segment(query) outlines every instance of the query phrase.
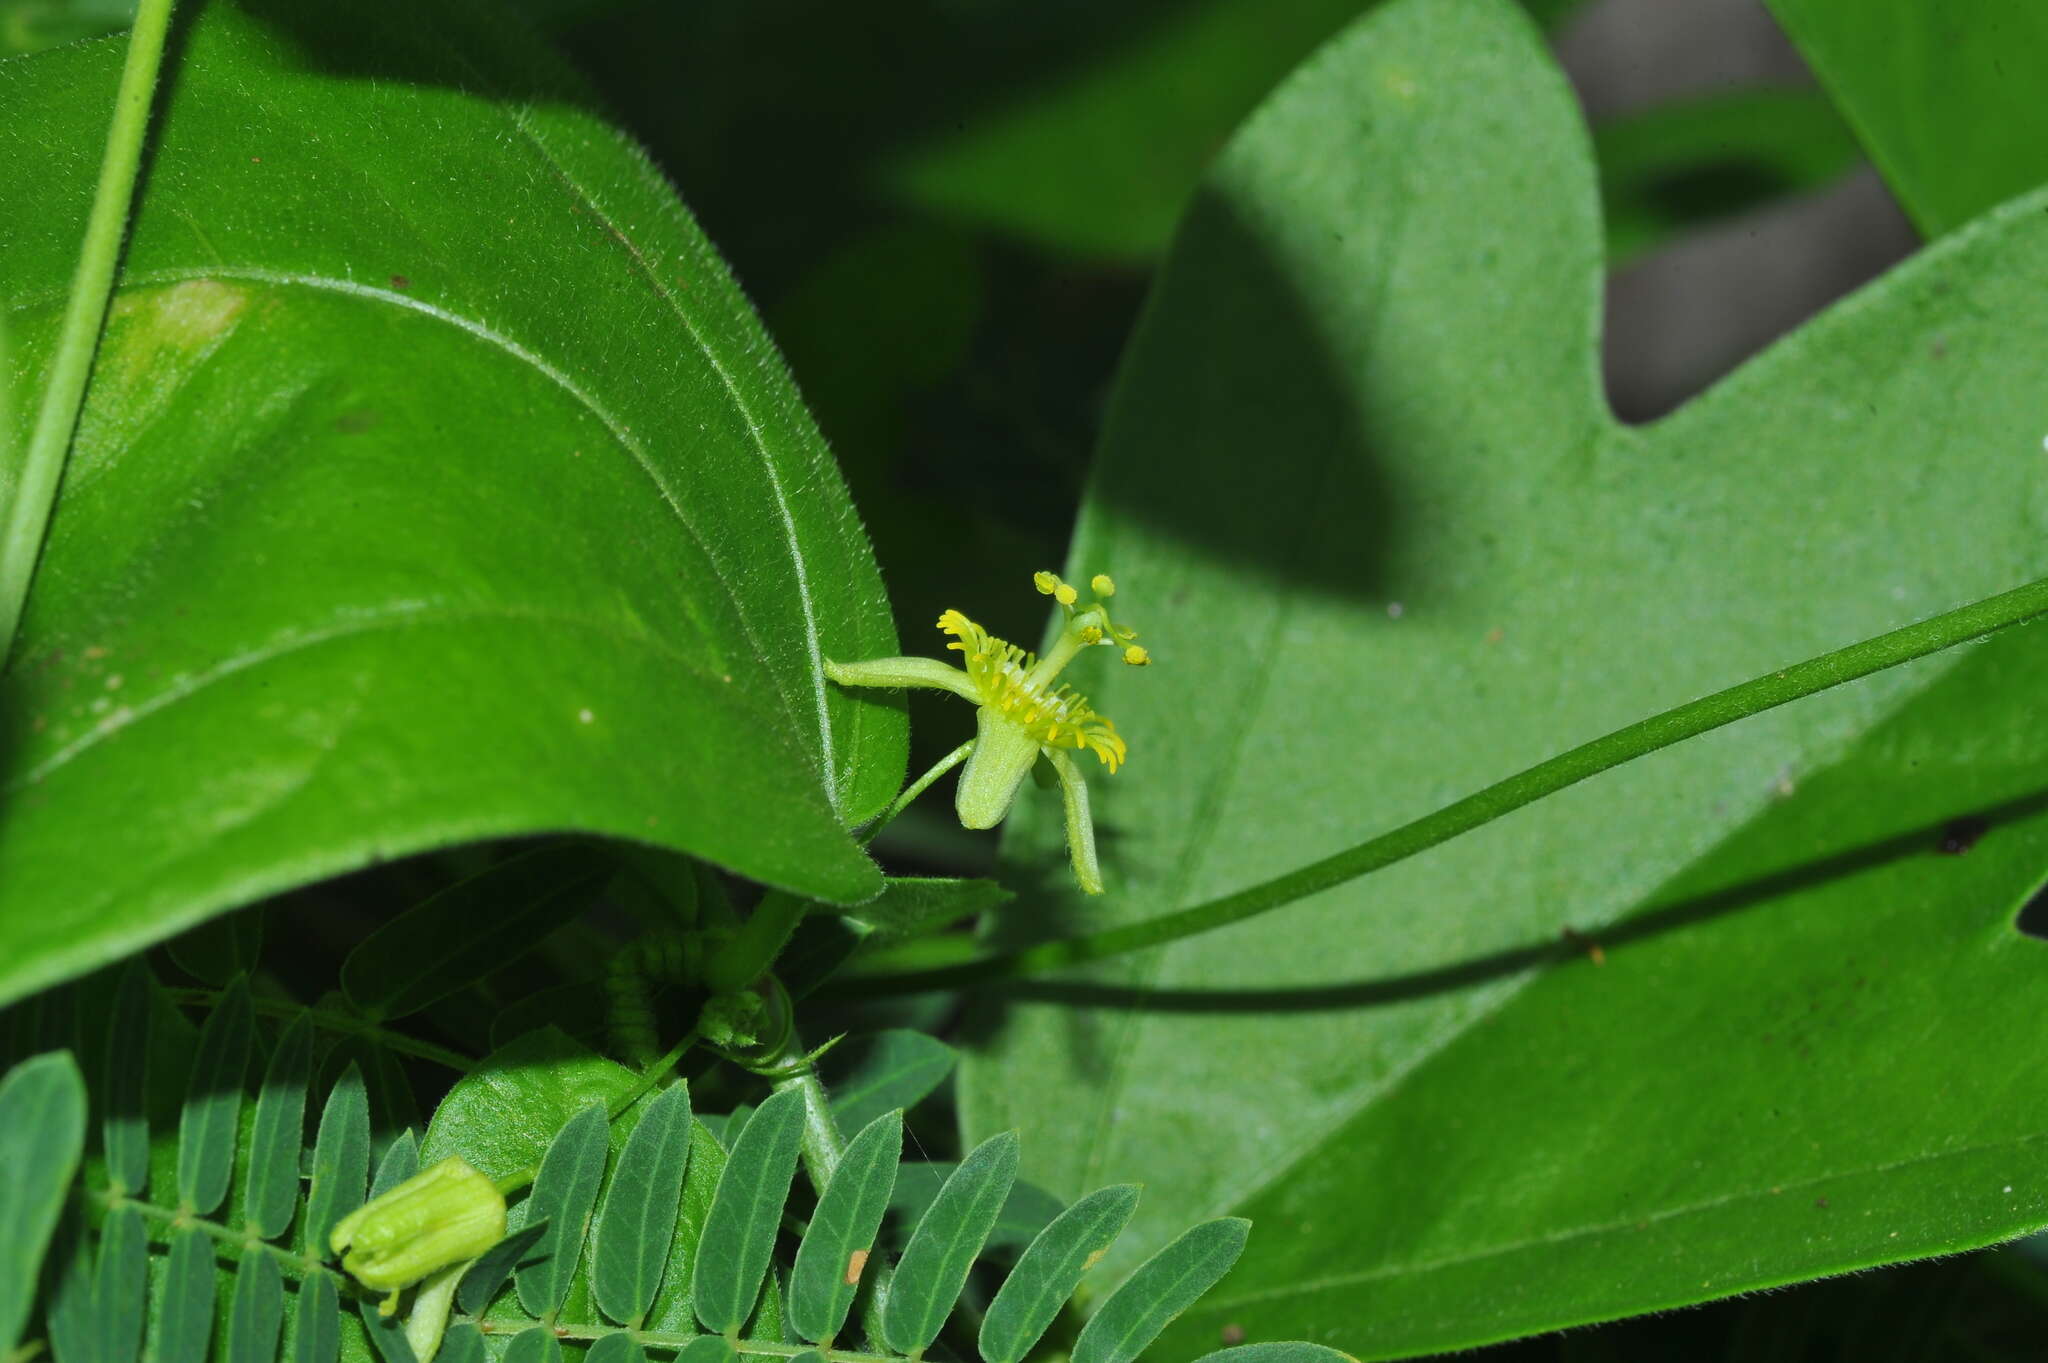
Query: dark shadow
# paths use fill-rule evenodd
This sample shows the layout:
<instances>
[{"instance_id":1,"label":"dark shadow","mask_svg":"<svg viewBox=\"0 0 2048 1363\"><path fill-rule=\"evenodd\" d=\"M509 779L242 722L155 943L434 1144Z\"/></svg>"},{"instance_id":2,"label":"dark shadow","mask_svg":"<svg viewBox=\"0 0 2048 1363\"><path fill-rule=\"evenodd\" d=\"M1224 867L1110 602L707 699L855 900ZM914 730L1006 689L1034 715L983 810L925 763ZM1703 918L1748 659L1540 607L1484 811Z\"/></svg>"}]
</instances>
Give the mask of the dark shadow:
<instances>
[{"instance_id":1,"label":"dark shadow","mask_svg":"<svg viewBox=\"0 0 2048 1363\"><path fill-rule=\"evenodd\" d=\"M1215 190L1202 190L1184 219L1173 260L1159 278L1127 357L1104 443L1127 453L1100 465L1092 493L1119 513L1256 576L1371 603L1377 612L1421 596L1426 575L1403 563L1404 529L1415 521L1394 471L1378 456L1372 424L1370 368L1380 357L1336 357L1261 231ZM1227 261L1229 270L1183 281L1177 273ZM1129 443L1140 432L1151 461L1129 456Z\"/></svg>"},{"instance_id":2,"label":"dark shadow","mask_svg":"<svg viewBox=\"0 0 2048 1363\"><path fill-rule=\"evenodd\" d=\"M1156 989L1025 979L1003 986L1008 998L1170 1013L1315 1012L1348 1010L1411 1001L1590 956L1601 959L1630 945L1758 906L1780 897L1913 856L1960 856L2003 824L2048 811L2048 788L2003 803L1933 823L1726 888L1656 906L1630 919L1588 935L1562 925L1558 938L1413 973L1334 985L1248 989ZM2048 912L2048 894L2038 895L2021 914L2021 932L2044 936L2041 920ZM1970 831L1967 843L1959 846L1958 828Z\"/></svg>"},{"instance_id":3,"label":"dark shadow","mask_svg":"<svg viewBox=\"0 0 2048 1363\"><path fill-rule=\"evenodd\" d=\"M2043 886L2034 893L2022 907L2015 921L2015 927L2022 935L2039 940L2048 941L2048 886Z\"/></svg>"}]
</instances>

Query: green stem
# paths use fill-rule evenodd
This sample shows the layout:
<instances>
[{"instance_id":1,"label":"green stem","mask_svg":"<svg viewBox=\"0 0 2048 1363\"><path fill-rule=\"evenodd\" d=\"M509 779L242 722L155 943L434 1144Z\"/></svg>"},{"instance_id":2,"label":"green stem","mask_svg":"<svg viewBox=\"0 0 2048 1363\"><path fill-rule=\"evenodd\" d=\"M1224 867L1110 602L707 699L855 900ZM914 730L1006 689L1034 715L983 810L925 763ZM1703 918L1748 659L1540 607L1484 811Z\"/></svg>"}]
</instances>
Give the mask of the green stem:
<instances>
[{"instance_id":1,"label":"green stem","mask_svg":"<svg viewBox=\"0 0 2048 1363\"><path fill-rule=\"evenodd\" d=\"M313 1258L291 1252L252 1233L236 1230L221 1223L182 1210L163 1207L147 1201L109 1191L99 1194L98 1198L108 1210L131 1209L147 1219L164 1223L171 1229L192 1228L241 1254L260 1252L275 1258L284 1269L301 1278L317 1274L331 1277L346 1290L352 1285L346 1275Z\"/></svg>"},{"instance_id":2,"label":"green stem","mask_svg":"<svg viewBox=\"0 0 2048 1363\"><path fill-rule=\"evenodd\" d=\"M326 1031L369 1039L390 1050L433 1062L464 1073L474 1070L478 1062L474 1059L447 1048L386 1029L351 1015L285 1001L258 999L252 1001L252 1008L259 1015L288 1019L305 1015L315 1027ZM173 988L164 988L163 993L170 1002L180 1005L210 1007L218 1004L222 991L203 988Z\"/></svg>"},{"instance_id":3,"label":"green stem","mask_svg":"<svg viewBox=\"0 0 2048 1363\"><path fill-rule=\"evenodd\" d=\"M0 535L0 661L11 650L52 513L105 316L124 237L174 0L140 0L130 38L96 191L42 400Z\"/></svg>"},{"instance_id":4,"label":"green stem","mask_svg":"<svg viewBox=\"0 0 2048 1363\"><path fill-rule=\"evenodd\" d=\"M1698 699L1630 725L1561 754L1367 842L1243 890L1183 910L1120 927L948 965L899 972L847 973L834 992L910 993L1037 974L1163 944L1236 923L1400 862L1618 765L1767 710L2048 614L2048 578L2016 589L1846 647Z\"/></svg>"},{"instance_id":5,"label":"green stem","mask_svg":"<svg viewBox=\"0 0 2048 1363\"><path fill-rule=\"evenodd\" d=\"M938 761L933 767L907 786L883 813L860 834L859 841L864 845L872 842L876 835L932 784L971 754L977 740L970 739L960 745Z\"/></svg>"},{"instance_id":6,"label":"green stem","mask_svg":"<svg viewBox=\"0 0 2048 1363\"><path fill-rule=\"evenodd\" d=\"M738 931L705 963L703 984L714 996L734 993L748 987L771 967L811 905L811 901L784 891L771 889L762 896Z\"/></svg>"},{"instance_id":7,"label":"green stem","mask_svg":"<svg viewBox=\"0 0 2048 1363\"><path fill-rule=\"evenodd\" d=\"M588 1341L626 1332L644 1347L665 1351L677 1350L704 1336L688 1333L652 1330L627 1331L617 1327L591 1324L573 1324L557 1321L550 1327L558 1339ZM730 1342L739 1354L790 1359L814 1349L813 1345L742 1339L735 1339ZM903 1363L902 1359L892 1356L837 1349L817 1349L828 1363ZM486 1334L515 1334L532 1326L532 1321L463 1317Z\"/></svg>"},{"instance_id":8,"label":"green stem","mask_svg":"<svg viewBox=\"0 0 2048 1363\"><path fill-rule=\"evenodd\" d=\"M792 1032L784 1046L784 1055L794 1054L793 1069L772 1081L772 1087L777 1093L792 1088L802 1092L805 1105L805 1120L801 1141L801 1155L807 1175L821 1197L844 1152L844 1143L829 1104L829 1100L811 1057L802 1050L801 1040Z\"/></svg>"}]
</instances>

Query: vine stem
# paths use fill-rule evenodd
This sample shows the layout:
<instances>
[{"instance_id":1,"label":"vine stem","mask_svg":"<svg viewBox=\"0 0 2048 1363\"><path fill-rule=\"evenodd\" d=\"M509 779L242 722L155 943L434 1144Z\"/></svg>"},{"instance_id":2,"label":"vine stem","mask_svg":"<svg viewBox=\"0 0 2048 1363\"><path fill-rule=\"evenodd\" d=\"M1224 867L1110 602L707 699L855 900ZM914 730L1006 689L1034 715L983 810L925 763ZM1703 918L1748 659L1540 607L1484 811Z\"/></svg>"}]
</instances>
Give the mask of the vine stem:
<instances>
[{"instance_id":1,"label":"vine stem","mask_svg":"<svg viewBox=\"0 0 2048 1363\"><path fill-rule=\"evenodd\" d=\"M1787 667L1641 720L1551 758L1378 837L1272 879L1186 909L1115 928L1049 942L1031 948L920 969L889 971L882 957L874 974L850 970L831 990L869 996L927 991L1032 975L1160 945L1248 919L1412 857L1554 793L1649 753L1828 689L2048 614L2048 577Z\"/></svg>"},{"instance_id":2,"label":"vine stem","mask_svg":"<svg viewBox=\"0 0 2048 1363\"><path fill-rule=\"evenodd\" d=\"M476 1069L477 1060L448 1048L387 1029L347 1014L286 1001L251 999L252 1010L260 1015L290 1020L304 1014L314 1026L326 1031L371 1039L390 1050L416 1057L465 1073ZM223 991L205 988L164 987L163 993L167 1000L181 1006L217 1006Z\"/></svg>"},{"instance_id":3,"label":"vine stem","mask_svg":"<svg viewBox=\"0 0 2048 1363\"><path fill-rule=\"evenodd\" d=\"M0 662L10 653L49 524L108 306L126 229L174 0L139 0L98 181L51 366L0 535Z\"/></svg>"}]
</instances>

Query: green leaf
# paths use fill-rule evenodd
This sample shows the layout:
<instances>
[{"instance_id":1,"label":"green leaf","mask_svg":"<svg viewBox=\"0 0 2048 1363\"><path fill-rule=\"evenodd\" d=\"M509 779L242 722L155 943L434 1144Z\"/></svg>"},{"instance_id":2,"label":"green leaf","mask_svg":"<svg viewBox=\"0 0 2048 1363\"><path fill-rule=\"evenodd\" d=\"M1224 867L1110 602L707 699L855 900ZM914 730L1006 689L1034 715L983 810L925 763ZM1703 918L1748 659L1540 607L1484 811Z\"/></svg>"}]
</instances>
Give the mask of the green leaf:
<instances>
[{"instance_id":1,"label":"green leaf","mask_svg":"<svg viewBox=\"0 0 2048 1363\"><path fill-rule=\"evenodd\" d=\"M148 1302L148 1262L146 1232L139 1211L124 1206L109 1213L100 1228L93 1292L99 1334L98 1363L133 1363L139 1357Z\"/></svg>"},{"instance_id":2,"label":"green leaf","mask_svg":"<svg viewBox=\"0 0 2048 1363\"><path fill-rule=\"evenodd\" d=\"M213 1243L205 1233L191 1226L176 1229L171 1236L162 1298L150 1356L159 1363L180 1359L208 1359L208 1345L214 1328L216 1284ZM298 1314L302 1333L321 1315L315 1302L303 1294L314 1284L327 1282L325 1275L312 1275L303 1289ZM317 1363L302 1352L295 1356L295 1363Z\"/></svg>"},{"instance_id":3,"label":"green leaf","mask_svg":"<svg viewBox=\"0 0 2048 1363\"><path fill-rule=\"evenodd\" d=\"M429 1164L455 1154L497 1180L535 1165L570 1120L593 1103L609 1108L632 1093L638 1082L633 1072L601 1057L550 1026L525 1035L490 1055L453 1087L434 1113L422 1149L422 1158Z\"/></svg>"},{"instance_id":4,"label":"green leaf","mask_svg":"<svg viewBox=\"0 0 2048 1363\"><path fill-rule=\"evenodd\" d=\"M45 1267L47 1285L45 1321L50 1349L57 1363L97 1363L100 1339L91 1260L81 1212L75 1204L64 1212L53 1238Z\"/></svg>"},{"instance_id":5,"label":"green leaf","mask_svg":"<svg viewBox=\"0 0 2048 1363\"><path fill-rule=\"evenodd\" d=\"M1018 1161L1018 1135L1012 1130L993 1136L969 1153L946 1182L919 1223L896 1267L882 1321L885 1343L898 1354L918 1355L937 1338L1010 1192Z\"/></svg>"},{"instance_id":6,"label":"green leaf","mask_svg":"<svg viewBox=\"0 0 2048 1363\"><path fill-rule=\"evenodd\" d=\"M361 1299L356 1302L356 1309L364 1334L376 1357L387 1363L420 1363L406 1335L404 1318L396 1315L386 1316L381 1313L377 1301Z\"/></svg>"},{"instance_id":7,"label":"green leaf","mask_svg":"<svg viewBox=\"0 0 2048 1363\"><path fill-rule=\"evenodd\" d=\"M1219 1281L1241 1255L1252 1223L1242 1218L1221 1218L1191 1228L1144 1263L1090 1317L1072 1348L1073 1363L1133 1363L1155 1340L1163 1329Z\"/></svg>"},{"instance_id":8,"label":"green leaf","mask_svg":"<svg viewBox=\"0 0 2048 1363\"><path fill-rule=\"evenodd\" d=\"M415 1176L420 1170L420 1161L418 1145L411 1131L401 1133L390 1145L379 1162L368 1191L368 1199L373 1200Z\"/></svg>"},{"instance_id":9,"label":"green leaf","mask_svg":"<svg viewBox=\"0 0 2048 1363\"><path fill-rule=\"evenodd\" d=\"M465 1274L458 1291L457 1301L462 1311L473 1316L482 1316L510 1278L517 1265L530 1257L532 1249L550 1223L527 1221L476 1260Z\"/></svg>"},{"instance_id":10,"label":"green leaf","mask_svg":"<svg viewBox=\"0 0 2048 1363\"><path fill-rule=\"evenodd\" d=\"M524 852L454 885L387 922L356 946L343 963L340 981L351 1002L370 1018L387 1019L408 1016L463 988L539 945L554 928L581 911L595 888L615 871L615 859L609 852L589 843L561 842Z\"/></svg>"},{"instance_id":11,"label":"green leaf","mask_svg":"<svg viewBox=\"0 0 2048 1363\"><path fill-rule=\"evenodd\" d=\"M570 1119L547 1149L526 1204L527 1221L548 1223L531 1256L516 1268L516 1286L521 1305L532 1316L545 1318L561 1308L584 1247L585 1231L603 1179L609 1149L606 1110L601 1104L590 1104Z\"/></svg>"},{"instance_id":12,"label":"green leaf","mask_svg":"<svg viewBox=\"0 0 2048 1363\"><path fill-rule=\"evenodd\" d=\"M105 1045L98 1093L102 1107L102 1140L109 1182L118 1191L138 1195L148 1188L150 1144L147 1106L153 979L145 962L139 956L123 969L115 993Z\"/></svg>"},{"instance_id":13,"label":"green leaf","mask_svg":"<svg viewBox=\"0 0 2048 1363\"><path fill-rule=\"evenodd\" d=\"M770 1095L753 1113L732 1147L707 1218L693 1278L694 1312L708 1332L724 1335L738 1331L751 1313L761 1287L794 1174L805 1114L803 1093L793 1088Z\"/></svg>"},{"instance_id":14,"label":"green leaf","mask_svg":"<svg viewBox=\"0 0 2048 1363\"><path fill-rule=\"evenodd\" d=\"M926 877L889 877L881 895L860 907L853 917L873 930L865 940L870 947L930 934L966 919L975 919L1010 902L1016 897L1012 891L994 880Z\"/></svg>"},{"instance_id":15,"label":"green leaf","mask_svg":"<svg viewBox=\"0 0 2048 1363\"><path fill-rule=\"evenodd\" d=\"M884 1229L884 1241L900 1247L907 1243L910 1230L924 1215L959 1165L951 1161L912 1161L900 1166L890 1200L891 1216ZM1014 1184L990 1234L987 1248L1021 1252L1064 1210L1064 1204L1046 1190L1020 1180Z\"/></svg>"},{"instance_id":16,"label":"green leaf","mask_svg":"<svg viewBox=\"0 0 2048 1363\"><path fill-rule=\"evenodd\" d=\"M202 1028L190 1075L180 1125L177 1184L181 1206L200 1215L210 1214L222 1203L228 1191L238 1139L243 1084L253 1039L253 1021L246 978L237 978L221 996Z\"/></svg>"},{"instance_id":17,"label":"green leaf","mask_svg":"<svg viewBox=\"0 0 2048 1363\"><path fill-rule=\"evenodd\" d=\"M1011 934L1116 925L1213 899L1349 847L1620 724L2043 573L2038 376L2048 361L2048 199L2024 199L1947 238L1652 427L1621 427L1601 404L1596 336L1602 270L1592 174L1573 98L1525 22L1485 0L1398 0L1322 52L1225 149L1170 258L1125 360L1074 548L1074 577L1106 568L1159 666L1141 671L1076 662L1072 679L1131 741L1131 764L1096 787L1111 893L1091 903L1055 886ZM2011 925L2048 858L2027 762L2048 631L2026 630L1845 687L1617 770L1409 862L1229 929L1008 991L956 1082L968 1136L1022 1125L1033 1178L1059 1193L1143 1177L1149 1196L1099 1271L1114 1282L1195 1207L1276 1227L1156 1345L1164 1358L1206 1351L1226 1323L1267 1338L1308 1333L1370 1358L1430 1353L1993 1241L2048 1225L2048 1202L2015 1177L2048 1132L2048 1078L2025 1048L2045 963ZM1057 804L1025 795L1004 853L1055 881L1064 857ZM1997 825L1966 857L1920 856L1967 814Z\"/></svg>"},{"instance_id":18,"label":"green leaf","mask_svg":"<svg viewBox=\"0 0 2048 1363\"><path fill-rule=\"evenodd\" d=\"M1284 1341L1241 1345L1213 1352L1201 1357L1195 1363L1357 1363L1348 1355L1328 1347L1301 1341Z\"/></svg>"},{"instance_id":19,"label":"green leaf","mask_svg":"<svg viewBox=\"0 0 2048 1363\"><path fill-rule=\"evenodd\" d=\"M337 1363L340 1353L340 1320L338 1300L333 1280L324 1274L313 1274L302 1281L292 1318L295 1333L291 1354L291 1363ZM197 1353L187 1355L162 1355L166 1359L173 1357L202 1357Z\"/></svg>"},{"instance_id":20,"label":"green leaf","mask_svg":"<svg viewBox=\"0 0 2048 1363\"><path fill-rule=\"evenodd\" d=\"M630 1335L623 1333L613 1333L601 1337L591 1346L586 1355L587 1363L646 1363L646 1355L639 1345Z\"/></svg>"},{"instance_id":21,"label":"green leaf","mask_svg":"<svg viewBox=\"0 0 2048 1363\"><path fill-rule=\"evenodd\" d=\"M1861 159L1855 139L1825 95L1813 90L1762 88L1717 93L1669 102L1602 121L1594 129L1610 263L1621 263L1657 247L1674 235L1790 195L1814 191L1852 169Z\"/></svg>"},{"instance_id":22,"label":"green leaf","mask_svg":"<svg viewBox=\"0 0 2048 1363\"><path fill-rule=\"evenodd\" d=\"M71 1056L60 1051L21 1062L0 1079L0 1168L8 1172L0 1181L0 1354L11 1350L19 1339L37 1290L39 1269L81 1157L86 1119L86 1087Z\"/></svg>"},{"instance_id":23,"label":"green leaf","mask_svg":"<svg viewBox=\"0 0 2048 1363\"><path fill-rule=\"evenodd\" d=\"M504 1358L504 1363L562 1363L563 1355L559 1341L545 1326L534 1326L515 1335L508 1346Z\"/></svg>"},{"instance_id":24,"label":"green leaf","mask_svg":"<svg viewBox=\"0 0 2048 1363\"><path fill-rule=\"evenodd\" d=\"M736 1356L731 1343L721 1336L700 1336L689 1341L676 1353L676 1363L731 1363Z\"/></svg>"},{"instance_id":25,"label":"green leaf","mask_svg":"<svg viewBox=\"0 0 2048 1363\"><path fill-rule=\"evenodd\" d=\"M952 1071L958 1057L952 1048L922 1032L910 1029L893 1029L844 1041L829 1053L824 1064L832 1113L843 1131L857 1132L888 1111L910 1108L937 1089Z\"/></svg>"},{"instance_id":26,"label":"green leaf","mask_svg":"<svg viewBox=\"0 0 2048 1363\"><path fill-rule=\"evenodd\" d=\"M488 1363L489 1356L483 1335L474 1324L463 1322L450 1327L447 1331L439 1351L435 1356L436 1363Z\"/></svg>"},{"instance_id":27,"label":"green leaf","mask_svg":"<svg viewBox=\"0 0 2048 1363\"><path fill-rule=\"evenodd\" d=\"M1042 1231L1019 1259L984 1314L977 1348L985 1363L1016 1363L1035 1345L1079 1285L1085 1272L1105 1254L1134 1213L1141 1192L1137 1185L1125 1184L1102 1189L1077 1201Z\"/></svg>"},{"instance_id":28,"label":"green leaf","mask_svg":"<svg viewBox=\"0 0 2048 1363\"><path fill-rule=\"evenodd\" d=\"M2030 76L2048 62L2048 13L2030 0L1975 0L1966 14L1904 0L1769 0L1770 9L1844 113L1901 204L1928 237L1939 235L2012 196L2048 181L2048 150L2034 133L2038 93Z\"/></svg>"},{"instance_id":29,"label":"green leaf","mask_svg":"<svg viewBox=\"0 0 2048 1363\"><path fill-rule=\"evenodd\" d=\"M1280 7L1257 0L1215 0L1162 8L1142 25L1114 11L1084 8L1088 26L1066 37L1065 49L1085 56L1047 78L1019 85L985 113L946 125L886 168L888 186L920 208L980 223L1071 253L1144 258L1164 248L1176 219L1218 144L1278 79L1360 11L1358 0L1305 0ZM1531 9L1562 9L1539 1Z\"/></svg>"},{"instance_id":30,"label":"green leaf","mask_svg":"<svg viewBox=\"0 0 2048 1363\"><path fill-rule=\"evenodd\" d=\"M873 1119L848 1143L812 1215L791 1273L788 1310L791 1326L804 1339L822 1344L837 1334L857 1293L866 1261L875 1248L876 1235L893 1189L902 1146L902 1111L895 1109Z\"/></svg>"},{"instance_id":31,"label":"green leaf","mask_svg":"<svg viewBox=\"0 0 2048 1363\"><path fill-rule=\"evenodd\" d=\"M667 1257L669 1236L676 1222L694 1127L686 1084L678 1083L660 1093L644 1110L624 1146L596 1228L591 1277L598 1308L616 1322L637 1327L644 1318L658 1290Z\"/></svg>"},{"instance_id":32,"label":"green leaf","mask_svg":"<svg viewBox=\"0 0 2048 1363\"><path fill-rule=\"evenodd\" d=\"M697 1329L694 1307L694 1265L728 1157L726 1151L701 1118L692 1124L692 1146L677 1219L670 1241L663 1285L647 1324L649 1329L671 1334L693 1334Z\"/></svg>"},{"instance_id":33,"label":"green leaf","mask_svg":"<svg viewBox=\"0 0 2048 1363\"><path fill-rule=\"evenodd\" d=\"M264 934L264 919L261 910L252 910L225 915L218 919L202 923L167 942L168 953L179 967L206 984L217 987L225 986L238 975L252 975L258 968Z\"/></svg>"},{"instance_id":34,"label":"green leaf","mask_svg":"<svg viewBox=\"0 0 2048 1363\"><path fill-rule=\"evenodd\" d=\"M224 1363L275 1363L285 1305L282 1278L275 1258L265 1253L246 1253L237 1268L225 1333Z\"/></svg>"},{"instance_id":35,"label":"green leaf","mask_svg":"<svg viewBox=\"0 0 2048 1363\"><path fill-rule=\"evenodd\" d=\"M16 998L275 890L415 850L489 837L570 830L655 842L825 902L857 903L881 889L879 870L843 830L887 804L903 771L902 710L828 687L821 660L897 651L879 574L828 452L760 325L713 250L643 155L585 109L594 100L530 32L482 7L430 0L393 27L381 3L208 5L184 31L76 444L3 700L24 721L0 768L13 812L0 858L0 999ZM32 381L47 361L121 61L119 44L85 44L22 59L0 91L0 216L14 226L7 265L18 361Z\"/></svg>"},{"instance_id":36,"label":"green leaf","mask_svg":"<svg viewBox=\"0 0 2048 1363\"><path fill-rule=\"evenodd\" d=\"M364 1202L370 1165L370 1125L366 1090L359 1069L351 1063L333 1087L324 1106L314 1146L304 1227L306 1247L319 1259L329 1256L328 1238L335 1223Z\"/></svg>"},{"instance_id":37,"label":"green leaf","mask_svg":"<svg viewBox=\"0 0 2048 1363\"><path fill-rule=\"evenodd\" d=\"M303 1147L306 1093L313 1062L311 1017L301 1013L281 1036L269 1062L256 1103L253 1126L249 1139L249 1167L245 1214L249 1227L261 1238L276 1239L289 1229L300 1191L300 1155Z\"/></svg>"}]
</instances>

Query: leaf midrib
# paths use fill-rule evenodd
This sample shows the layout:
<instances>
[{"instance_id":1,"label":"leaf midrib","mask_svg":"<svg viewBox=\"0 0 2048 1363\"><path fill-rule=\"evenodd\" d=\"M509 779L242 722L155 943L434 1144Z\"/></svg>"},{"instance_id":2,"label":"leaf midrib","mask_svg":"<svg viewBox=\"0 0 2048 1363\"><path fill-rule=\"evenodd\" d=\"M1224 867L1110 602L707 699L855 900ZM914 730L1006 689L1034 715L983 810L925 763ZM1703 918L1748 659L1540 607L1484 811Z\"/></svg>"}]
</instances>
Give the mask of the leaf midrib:
<instances>
[{"instance_id":1,"label":"leaf midrib","mask_svg":"<svg viewBox=\"0 0 2048 1363\"><path fill-rule=\"evenodd\" d=\"M125 716L114 722L123 711L115 711L31 769L0 788L0 798L11 797L36 784L100 742L233 675L310 648L369 633L423 626L505 621L538 623L599 633L661 653L708 684L723 684L723 678L706 669L699 659L650 633L621 628L618 622L596 617L502 607L454 608L415 602L388 603L382 610L355 614L347 621L277 639L222 660L182 684L174 684L146 700L126 707Z\"/></svg>"}]
</instances>

